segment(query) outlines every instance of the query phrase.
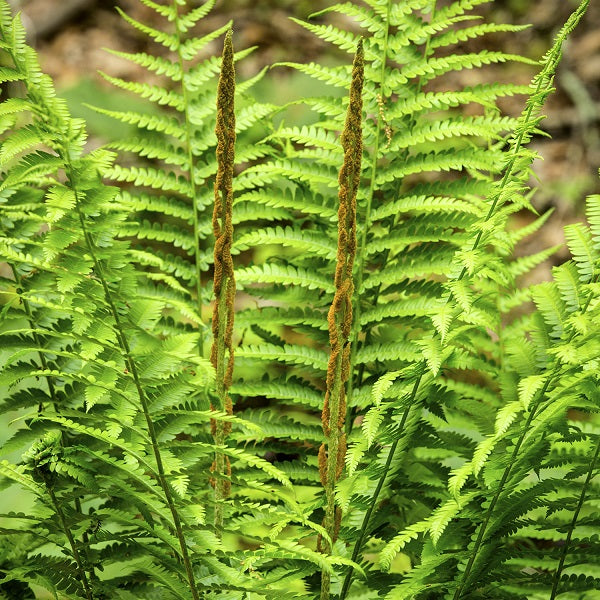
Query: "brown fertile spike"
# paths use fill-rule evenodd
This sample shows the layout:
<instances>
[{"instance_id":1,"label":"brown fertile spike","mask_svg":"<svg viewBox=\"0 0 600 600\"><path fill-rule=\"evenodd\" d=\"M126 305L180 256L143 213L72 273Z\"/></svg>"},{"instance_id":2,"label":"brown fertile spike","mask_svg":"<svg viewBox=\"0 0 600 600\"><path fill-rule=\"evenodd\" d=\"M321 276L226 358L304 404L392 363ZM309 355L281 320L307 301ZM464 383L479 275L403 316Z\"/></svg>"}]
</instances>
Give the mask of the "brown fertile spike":
<instances>
[{"instance_id":1,"label":"brown fertile spike","mask_svg":"<svg viewBox=\"0 0 600 600\"><path fill-rule=\"evenodd\" d=\"M326 447L324 443L322 443L319 449L318 456L318 463L320 478L322 485L325 486L326 484L327 459L326 454Z\"/></svg>"},{"instance_id":2,"label":"brown fertile spike","mask_svg":"<svg viewBox=\"0 0 600 600\"><path fill-rule=\"evenodd\" d=\"M339 445L337 458L336 473L336 479L339 479L343 471L344 466L345 462L345 456L347 448L346 437L345 433L343 433L339 440Z\"/></svg>"},{"instance_id":3,"label":"brown fertile spike","mask_svg":"<svg viewBox=\"0 0 600 600\"><path fill-rule=\"evenodd\" d=\"M339 175L338 239L334 282L335 292L327 317L330 344L331 348L327 370L325 402L322 413L322 421L325 440L319 450L319 471L326 498L325 515L323 524L331 539L335 541L341 520L341 512L335 502L335 486L343 471L346 448L345 426L346 414L345 387L350 375L350 337L352 326L353 266L356 253L356 198L360 181L362 154L362 91L364 80L364 55L362 39L358 46L353 66L349 105L341 141L344 152L344 159ZM324 570L321 581L321 600L330 600L330 576ZM330 543L320 540L319 550L328 553L332 551Z\"/></svg>"},{"instance_id":4,"label":"brown fertile spike","mask_svg":"<svg viewBox=\"0 0 600 600\"><path fill-rule=\"evenodd\" d=\"M233 334L235 283L231 249L233 241L232 209L233 205L233 179L235 156L235 114L234 110L235 84L234 56L231 30L225 36L221 70L217 91L217 113L216 126L217 148L216 152L217 164L217 173L214 188L215 199L212 223L215 240L214 253L214 280L213 287L215 299L212 322L213 341L210 358L216 372L216 393L219 403L218 408L231 415L234 411L228 392L232 382L234 359L232 340ZM229 459L217 450L215 454L215 469L218 475L215 486L215 528L220 531L223 525L222 500L229 495L231 484L229 479L231 468ZM231 430L231 422L217 421L213 431L213 436L216 444L220 446L225 443L225 439Z\"/></svg>"},{"instance_id":5,"label":"brown fertile spike","mask_svg":"<svg viewBox=\"0 0 600 600\"><path fill-rule=\"evenodd\" d=\"M340 507L336 507L334 525L334 532L333 541L337 540L341 524L342 516L342 511Z\"/></svg>"},{"instance_id":6,"label":"brown fertile spike","mask_svg":"<svg viewBox=\"0 0 600 600\"><path fill-rule=\"evenodd\" d=\"M234 313L233 308L235 284L231 251L233 240L232 209L233 203L233 176L235 156L235 114L234 110L235 90L235 73L233 59L232 33L230 29L225 38L221 71L217 92L217 118L216 127L217 147L216 154L218 168L214 188L215 200L212 220L213 232L215 237L214 258L214 294L216 299L212 322L213 344L211 351L211 361L215 369L219 370L219 362L224 359L224 348L229 351L227 366L223 373L223 388L230 387L233 367L233 355L232 340ZM221 353L220 340L224 345Z\"/></svg>"}]
</instances>

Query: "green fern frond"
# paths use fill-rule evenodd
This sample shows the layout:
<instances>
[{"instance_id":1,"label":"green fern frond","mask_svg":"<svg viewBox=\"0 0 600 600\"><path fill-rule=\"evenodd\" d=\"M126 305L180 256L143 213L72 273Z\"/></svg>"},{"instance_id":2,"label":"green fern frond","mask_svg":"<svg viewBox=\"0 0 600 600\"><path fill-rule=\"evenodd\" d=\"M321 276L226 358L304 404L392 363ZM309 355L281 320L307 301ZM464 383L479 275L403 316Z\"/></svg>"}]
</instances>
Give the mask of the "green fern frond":
<instances>
[{"instance_id":1,"label":"green fern frond","mask_svg":"<svg viewBox=\"0 0 600 600\"><path fill-rule=\"evenodd\" d=\"M333 293L333 286L330 280L324 277L302 268L295 268L289 265L284 266L274 263L267 263L263 265L256 265L238 269L236 277L237 282L242 285L269 283L285 285L294 285L306 288L310 290L318 289L327 293Z\"/></svg>"},{"instance_id":2,"label":"green fern frond","mask_svg":"<svg viewBox=\"0 0 600 600\"><path fill-rule=\"evenodd\" d=\"M318 13L324 20L294 23L341 52L335 64L282 62L318 84L321 95L281 106L262 100L269 67L235 83L235 92L215 103L219 70L227 71L233 93L233 68L255 49L229 50L225 61L210 50L232 24L205 19L216 3L139 1L148 23L120 14L153 48L142 52L112 52L152 78L135 82L108 75L104 78L135 97L136 110L96 109L118 123L106 148L87 153L84 122L73 118L25 43L25 31L4 0L0 0L1 80L10 84L0 106L0 302L0 415L10 421L0 469L0 487L19 486L32 505L0 517L0 594L28 597L37 585L56 598L306 598L321 594L321 598L493 598L592 597L598 578L598 420L600 200L587 199L587 225L569 225L565 233L572 260L552 269L552 281L526 286L519 280L554 254L556 247L521 256L517 246L547 221L532 208L531 165L537 154L525 146L540 132L541 114L566 40L588 5L584 0L559 35L531 86L497 82L463 87L461 71L505 63L535 64L528 59L484 45L493 33L518 34L524 27L476 21L482 0L456 0L440 6L433 0L343 2ZM357 74L343 58L364 39L363 148L357 141L356 87L349 103L346 93ZM525 94L525 109L518 118L503 115L503 99ZM238 108L224 140L222 117L235 101ZM225 212L212 218L214 177ZM211 312L216 325L213 363L208 360ZM236 153L223 161L223 144L236 137ZM526 226L513 217L522 209L536 215ZM235 332L231 253L236 263ZM343 128L348 108L355 108L353 129ZM215 277L216 303L207 283ZM227 295L218 292L225 272Z\"/></svg>"}]
</instances>

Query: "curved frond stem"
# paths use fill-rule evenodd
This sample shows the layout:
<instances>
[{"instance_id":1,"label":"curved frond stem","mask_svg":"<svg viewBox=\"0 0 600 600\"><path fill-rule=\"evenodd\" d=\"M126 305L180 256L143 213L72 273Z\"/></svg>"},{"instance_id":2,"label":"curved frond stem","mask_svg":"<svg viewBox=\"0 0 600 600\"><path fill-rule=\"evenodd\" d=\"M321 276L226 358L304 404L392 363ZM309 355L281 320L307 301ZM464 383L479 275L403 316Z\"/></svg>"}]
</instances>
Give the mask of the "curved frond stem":
<instances>
[{"instance_id":1,"label":"curved frond stem","mask_svg":"<svg viewBox=\"0 0 600 600\"><path fill-rule=\"evenodd\" d=\"M558 362L554 367L544 385L537 393L537 397L532 403L531 409L506 467L499 482L495 493L486 512L484 519L479 528L478 534L462 577L453 597L453 600L457 600L460 598L480 549L484 541L484 537L496 506L512 471L531 424L537 415L537 411L544 399L548 390L560 372L560 365ZM586 313L592 298L591 294L582 308L582 314ZM575 335L575 331L572 331L568 338L567 343L571 342Z\"/></svg>"},{"instance_id":2,"label":"curved frond stem","mask_svg":"<svg viewBox=\"0 0 600 600\"><path fill-rule=\"evenodd\" d=\"M549 88L561 55L562 45L567 37L574 29L587 9L590 0L583 0L579 7L574 11L559 33L552 48L545 61L544 66L539 74L535 91L528 100L526 109L522 118L523 126L517 136L502 179L486 217L486 221L490 218L499 202L501 194L513 173L513 169L535 109L539 108L540 104L539 96L545 86ZM512 453L511 458L499 482L498 487L491 501L479 530L473 549L452 600L460 599L484 539L493 512L511 472L522 445L535 414L551 383L558 373L560 368L558 363L541 390L537 394L537 400L532 405L528 418ZM476 237L473 248L476 248L481 240L483 232L481 230ZM591 299L591 295L582 310L585 314ZM465 275L467 270L464 266L458 279ZM569 338L573 339L574 331Z\"/></svg>"},{"instance_id":3,"label":"curved frond stem","mask_svg":"<svg viewBox=\"0 0 600 600\"><path fill-rule=\"evenodd\" d=\"M83 572L82 583L87 594L89 585L85 577L85 570L82 565L75 541L66 523L65 517L60 506L57 502L53 490L47 486L47 490L54 506L66 536L72 548L73 554L77 564L79 573ZM42 346L42 339L34 325L34 316L28 300L21 296L20 298L38 350L37 354L44 371L48 372L50 370L49 365L44 353L40 350ZM44 378L46 381L51 400L54 409L58 414L58 399L54 382L53 377L45 374ZM23 283L18 271L12 263L8 263L17 284L17 291L23 290ZM83 533L82 540L87 555L89 539L86 532ZM88 563L88 572L91 580L95 579L95 567ZM82 510L81 502L79 498L75 498L74 502L76 511L81 514ZM43 412L43 403L40 402L38 406L38 413ZM63 441L61 435L61 445Z\"/></svg>"},{"instance_id":4,"label":"curved frond stem","mask_svg":"<svg viewBox=\"0 0 600 600\"><path fill-rule=\"evenodd\" d=\"M34 322L34 317L28 300L21 296L21 300L37 347L41 349L42 343L42 339L35 327ZM72 548L78 567L78 571L81 568L79 556L75 554L77 551L77 547L70 531L66 525L66 522L61 509L61 514L57 513ZM45 375L44 378L46 381L54 410L58 413L58 399L53 376ZM17 270L13 264L8 263L17 284L17 290L23 287L22 280ZM39 349L37 353L44 372L48 372L50 369L44 353ZM91 580L95 579L95 567L88 561L88 572ZM85 531L82 536L83 544L87 555L89 541L87 533ZM74 501L75 509L78 513L82 513L81 499L77 497ZM60 509L60 505L55 503L56 500L52 490L48 489L49 494L55 508ZM43 412L43 403L38 404L38 413ZM87 593L87 582L82 581ZM63 442L61 435L61 445Z\"/></svg>"},{"instance_id":5,"label":"curved frond stem","mask_svg":"<svg viewBox=\"0 0 600 600\"><path fill-rule=\"evenodd\" d=\"M581 510L583 506L588 489L593 478L600 453L600 437L597 442L595 452L590 464L578 501L577 505L572 517L564 544L562 548L558 566L554 574L551 595L549 600L554 600L557 594L566 558L568 554L571 541Z\"/></svg>"},{"instance_id":6,"label":"curved frond stem","mask_svg":"<svg viewBox=\"0 0 600 600\"><path fill-rule=\"evenodd\" d=\"M498 484L497 488L487 510L483 521L479 528L478 534L464 572L453 597L453 600L458 600L461 596L482 544L495 508L498 502L511 473L530 426L533 420L537 410L553 379L554 373L553 376L549 377L544 386L540 391L536 402L529 413L527 420L516 443L507 465Z\"/></svg>"},{"instance_id":7,"label":"curved frond stem","mask_svg":"<svg viewBox=\"0 0 600 600\"><path fill-rule=\"evenodd\" d=\"M213 340L210 358L216 372L216 392L219 410L232 414L232 403L228 393L232 380L234 361L234 353L232 340L234 317L235 280L231 250L233 242L233 177L235 158L235 76L232 31L228 30L225 39L217 95L217 121L216 126L217 148L217 173L214 188L215 199L212 223L215 238L214 257L214 290L215 302L212 321ZM223 526L223 500L229 495L231 470L229 458L219 451L215 455L214 469L215 475L215 508L214 521L217 531L221 533ZM231 428L231 424L223 421L212 421L213 436L217 445L222 446Z\"/></svg>"},{"instance_id":8,"label":"curved frond stem","mask_svg":"<svg viewBox=\"0 0 600 600\"><path fill-rule=\"evenodd\" d=\"M34 316L28 300L21 296L20 298L37 347L41 350L42 344L42 339L34 325ZM43 377L46 381L51 400L54 409L58 414L58 399L54 382L52 376L48 375ZM74 540L70 531L66 526L65 516L57 513L72 547L78 566L78 571L81 566L77 556L75 554L77 550ZM8 263L17 284L17 291L23 291L23 282L15 266L11 263ZM37 353L43 369L47 373L50 369L44 353L39 349ZM95 579L95 567L88 562L88 572L91 580ZM81 514L82 510L81 502L80 498L75 498L74 502L76 511ZM82 538L85 550L87 555L89 542L88 535L84 532ZM48 490L53 503L56 507L60 508L53 497L53 493ZM43 412L43 403L40 402L38 406L38 413ZM87 593L86 583L82 582Z\"/></svg>"},{"instance_id":9,"label":"curved frond stem","mask_svg":"<svg viewBox=\"0 0 600 600\"><path fill-rule=\"evenodd\" d=\"M516 162L527 135L531 133L533 126L531 125L534 112L543 104L544 99L540 99L540 94L551 92L553 76L562 56L562 45L568 36L574 29L587 10L589 0L584 0L572 14L559 33L542 69L537 76L536 89L528 98L526 108L520 119L523 125L520 129L512 146L510 156L494 197L484 221L487 222L493 215L500 200L502 193L513 175ZM475 239L472 250L477 248L483 235L483 230L480 230ZM462 271L466 274L467 270L464 266Z\"/></svg>"},{"instance_id":10,"label":"curved frond stem","mask_svg":"<svg viewBox=\"0 0 600 600\"><path fill-rule=\"evenodd\" d=\"M78 572L87 600L94 600L94 596L87 577L85 568L75 540L66 520L65 515L53 489L51 485L45 481L46 490L49 496L55 512L59 519L61 526L70 546L72 554L76 564Z\"/></svg>"},{"instance_id":11,"label":"curved frond stem","mask_svg":"<svg viewBox=\"0 0 600 600\"><path fill-rule=\"evenodd\" d=\"M179 543L182 557L193 600L200 600L179 514L175 506L173 496L167 480L160 449L152 418L150 414L149 405L136 364L132 356L128 340L125 334L117 308L101 265L97 257L95 245L85 222L81 207L75 172L67 151L62 152L61 157L64 162L66 174L75 197L75 206L86 244L94 265L94 269L103 289L104 295L115 324L115 331L129 371L132 375L144 417L157 467L157 476L165 497L166 502L173 519L174 530Z\"/></svg>"},{"instance_id":12,"label":"curved frond stem","mask_svg":"<svg viewBox=\"0 0 600 600\"><path fill-rule=\"evenodd\" d=\"M42 348L42 340L35 326L33 313L28 300L21 296L19 301L21 301L36 344L38 348ZM48 386L48 389L55 411L58 411L58 399L56 394L56 390L52 376L45 376L45 379ZM17 285L17 291L23 288L22 280L15 267L12 263L9 264ZM44 371L48 371L49 369L48 363L43 352L39 351L37 353ZM38 413L42 412L43 408L43 404L39 402L38 409Z\"/></svg>"},{"instance_id":13,"label":"curved frond stem","mask_svg":"<svg viewBox=\"0 0 600 600\"><path fill-rule=\"evenodd\" d=\"M418 392L423 375L422 371L415 381L409 398L407 407L403 414L399 424L399 436L390 447L383 472L379 479L362 522L359 535L354 546L351 558L352 562L357 562L361 553L364 542L369 530L369 525L374 511L377 505L379 497L389 473L401 435ZM344 579L340 595L338 600L345 600L351 585L354 572L354 568L350 566Z\"/></svg>"}]
</instances>

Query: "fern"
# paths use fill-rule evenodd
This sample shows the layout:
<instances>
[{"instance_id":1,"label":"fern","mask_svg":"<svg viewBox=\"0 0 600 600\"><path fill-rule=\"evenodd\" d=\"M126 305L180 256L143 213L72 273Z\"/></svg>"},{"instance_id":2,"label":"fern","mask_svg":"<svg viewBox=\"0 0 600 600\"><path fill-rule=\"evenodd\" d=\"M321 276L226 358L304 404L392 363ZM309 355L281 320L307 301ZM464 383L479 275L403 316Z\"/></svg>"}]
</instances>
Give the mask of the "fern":
<instances>
[{"instance_id":1,"label":"fern","mask_svg":"<svg viewBox=\"0 0 600 600\"><path fill-rule=\"evenodd\" d=\"M587 223L568 225L564 233L572 260L553 268L551 281L524 288L519 279L556 252L552 247L516 259L515 246L542 227L549 214L514 230L511 215L532 208L529 181L535 154L527 145L540 131L543 109L567 39L588 7L583 0L540 63L501 50L457 51L463 43L500 32L518 35L523 27L474 21L481 0L457 0L440 6L433 0L344 2L294 24L339 49L340 64L280 62L334 89L299 101L311 115L302 125L287 121L287 107L253 99L253 88L269 71L236 82L235 68L253 49L234 52L230 21L197 35L215 3L139 0L153 20L146 24L119 10L121 17L158 50L116 54L152 74L153 84L101 74L109 83L134 95L143 111L96 110L135 132L88 152L84 122L72 117L26 42L22 25L1 0L0 43L5 58L0 77L14 95L1 103L0 255L9 275L2 278L0 409L13 434L1 449L0 483L22 489L24 507L0 516L0 596L30 598L39 586L56 598L274 598L473 598L592 598L598 584L599 354L600 199L587 199ZM447 75L509 61L540 67L530 86L496 82L448 90ZM517 119L500 113L500 99L524 94L524 110ZM206 53L225 35L222 58ZM329 24L330 12L346 18Z\"/></svg>"}]
</instances>

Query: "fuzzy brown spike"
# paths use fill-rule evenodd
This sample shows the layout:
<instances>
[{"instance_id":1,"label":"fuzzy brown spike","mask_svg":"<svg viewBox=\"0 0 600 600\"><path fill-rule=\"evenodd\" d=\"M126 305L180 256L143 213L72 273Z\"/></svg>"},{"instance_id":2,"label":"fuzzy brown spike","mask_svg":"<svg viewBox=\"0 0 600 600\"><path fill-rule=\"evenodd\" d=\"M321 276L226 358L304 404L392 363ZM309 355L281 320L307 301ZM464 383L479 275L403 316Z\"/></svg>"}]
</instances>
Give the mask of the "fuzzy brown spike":
<instances>
[{"instance_id":1,"label":"fuzzy brown spike","mask_svg":"<svg viewBox=\"0 0 600 600\"><path fill-rule=\"evenodd\" d=\"M214 282L213 287L215 299L212 322L213 341L210 358L216 372L216 393L219 404L218 408L232 414L232 402L227 392L232 382L234 358L232 339L233 335L235 282L231 249L233 241L232 209L233 205L233 179L235 152L235 80L233 43L231 29L225 37L221 69L217 91L216 148L217 172L214 188L215 199L212 223L215 240L214 253ZM230 480L217 476L215 486L215 525L218 531L222 528L223 520L221 501L230 493ZM212 429L216 445L222 445L231 430L231 423L217 421ZM214 467L218 474L230 476L231 470L229 460L222 453L216 452Z\"/></svg>"},{"instance_id":2,"label":"fuzzy brown spike","mask_svg":"<svg viewBox=\"0 0 600 600\"><path fill-rule=\"evenodd\" d=\"M344 461L347 448L346 438L346 434L344 432L339 439L339 445L337 458L336 473L336 479L339 479L343 471L344 465Z\"/></svg>"},{"instance_id":3,"label":"fuzzy brown spike","mask_svg":"<svg viewBox=\"0 0 600 600\"><path fill-rule=\"evenodd\" d=\"M334 534L333 541L337 540L337 539L341 525L342 516L342 512L341 508L337 507L336 506L334 525Z\"/></svg>"},{"instance_id":4,"label":"fuzzy brown spike","mask_svg":"<svg viewBox=\"0 0 600 600\"><path fill-rule=\"evenodd\" d=\"M330 433L329 424L330 415L329 410L329 395L327 391L325 399L321 417L322 428L325 436L329 436Z\"/></svg>"},{"instance_id":5,"label":"fuzzy brown spike","mask_svg":"<svg viewBox=\"0 0 600 600\"><path fill-rule=\"evenodd\" d=\"M345 389L350 373L350 336L352 328L353 267L356 254L356 200L360 179L362 155L362 92L364 81L364 53L362 40L360 40L353 65L349 105L341 141L344 152L344 159L339 175L338 240L334 283L335 293L328 315L328 327L331 350L328 365L326 383L327 388L322 418L325 441L319 451L319 469L326 496L325 516L323 524L331 539L335 541L341 520L341 509L335 505L335 483L342 476L346 447L345 427L346 413ZM328 600L330 596L330 578L328 573L323 572L321 582L321 600ZM330 544L321 538L318 549L327 553L331 552Z\"/></svg>"},{"instance_id":6,"label":"fuzzy brown spike","mask_svg":"<svg viewBox=\"0 0 600 600\"><path fill-rule=\"evenodd\" d=\"M231 250L233 239L232 208L233 204L233 176L235 156L235 73L233 59L232 30L226 33L221 70L217 92L217 110L216 129L217 145L216 154L218 167L214 188L215 200L212 221L213 232L215 237L214 258L214 281L213 288L216 301L212 321L213 343L211 351L211 362L217 371L224 366L223 387L228 388L231 384L233 365L232 337L234 316L233 305L235 293L235 283ZM222 341L229 354L226 366L224 364L224 352L220 352Z\"/></svg>"},{"instance_id":7,"label":"fuzzy brown spike","mask_svg":"<svg viewBox=\"0 0 600 600\"><path fill-rule=\"evenodd\" d=\"M231 399L228 395L225 400L225 412L229 415L233 415L233 407ZM231 431L232 427L232 422L223 422L223 431L225 436L229 435Z\"/></svg>"},{"instance_id":8,"label":"fuzzy brown spike","mask_svg":"<svg viewBox=\"0 0 600 600\"><path fill-rule=\"evenodd\" d=\"M319 449L318 456L318 465L320 477L320 480L323 486L326 486L327 459L326 454L326 447L324 443L322 443Z\"/></svg>"}]
</instances>

